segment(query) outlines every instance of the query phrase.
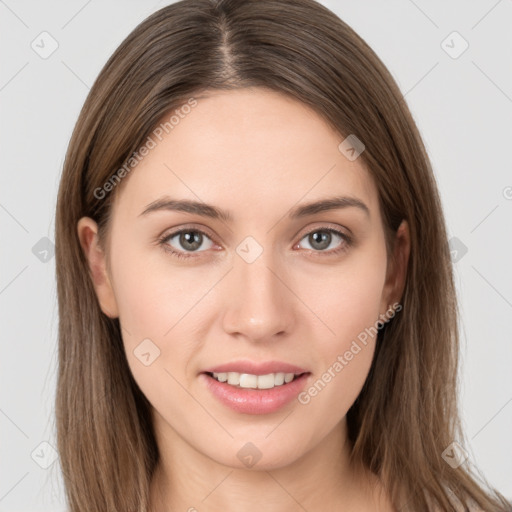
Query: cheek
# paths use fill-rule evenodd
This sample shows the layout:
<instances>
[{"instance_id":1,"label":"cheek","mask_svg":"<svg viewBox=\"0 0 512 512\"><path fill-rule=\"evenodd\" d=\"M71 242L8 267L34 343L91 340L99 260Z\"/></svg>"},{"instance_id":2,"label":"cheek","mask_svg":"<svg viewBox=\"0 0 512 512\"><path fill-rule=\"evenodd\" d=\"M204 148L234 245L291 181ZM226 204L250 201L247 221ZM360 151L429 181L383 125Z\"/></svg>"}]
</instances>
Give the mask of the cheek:
<instances>
[{"instance_id":1,"label":"cheek","mask_svg":"<svg viewBox=\"0 0 512 512\"><path fill-rule=\"evenodd\" d=\"M374 351L374 343L364 345L357 341L348 344L342 349L333 351L327 359L324 369L315 375L303 392L299 394L298 401L303 409L304 422L317 423L315 435L322 437L328 433L347 413L359 395L368 375ZM320 424L315 418L321 418Z\"/></svg>"},{"instance_id":2,"label":"cheek","mask_svg":"<svg viewBox=\"0 0 512 512\"><path fill-rule=\"evenodd\" d=\"M205 296L218 279L211 271L195 269L191 272L170 264L166 259L166 255L156 254L157 249L153 249L152 254L148 256L147 252L131 250L126 246L120 258L122 243L120 239L116 260L113 250L113 279L116 298L120 315L123 341L129 365L136 381L150 400L158 390L172 388L174 384L170 373L183 383L189 362L200 347L196 342L195 330L200 323L204 312Z\"/></svg>"},{"instance_id":3,"label":"cheek","mask_svg":"<svg viewBox=\"0 0 512 512\"><path fill-rule=\"evenodd\" d=\"M368 243L365 248L353 252L337 266L316 268L314 272L298 271L295 281L299 296L314 314L312 318L319 321L315 325L317 344L332 356L332 349L346 350L348 344L367 328L374 325L379 316L386 271L386 258L385 247L378 242Z\"/></svg>"},{"instance_id":4,"label":"cheek","mask_svg":"<svg viewBox=\"0 0 512 512\"><path fill-rule=\"evenodd\" d=\"M317 335L314 354L316 371L312 381L299 398L299 402L309 408L311 416L319 415L325 417L324 427L328 432L346 413L358 396L368 375L374 353L377 334L380 294L375 291L380 283L378 276L369 277L367 273L364 285L355 279L352 283L344 282L346 286L338 301L327 302L321 310L333 333L322 327L323 336Z\"/></svg>"},{"instance_id":5,"label":"cheek","mask_svg":"<svg viewBox=\"0 0 512 512\"><path fill-rule=\"evenodd\" d=\"M367 377L373 357L377 335L381 298L385 280L386 260L385 250L376 245L373 251L369 250L356 255L334 272L330 270L329 275L310 277L304 282L303 295L321 320L315 328L315 348L318 372L315 379L299 401L305 405L310 404L317 411L328 410L335 416L344 415L357 397ZM314 281L318 284L312 287Z\"/></svg>"},{"instance_id":6,"label":"cheek","mask_svg":"<svg viewBox=\"0 0 512 512\"><path fill-rule=\"evenodd\" d=\"M200 297L200 290L187 290L179 276L179 271L172 269L173 275L167 275L164 269L146 264L138 264L136 257L132 259L127 255L118 265L115 272L116 298L118 302L124 347L131 374L144 395L157 411L183 409L184 405L189 403L189 398L180 385L184 382L188 362L195 349L191 344L189 319L193 317L193 307Z\"/></svg>"},{"instance_id":7,"label":"cheek","mask_svg":"<svg viewBox=\"0 0 512 512\"><path fill-rule=\"evenodd\" d=\"M137 249L131 248L127 242L119 237L116 249L112 251L113 280L116 299L123 326L135 339L152 338L156 340L164 340L167 334L171 336L173 328L180 320L201 298L207 290L208 277L203 280L199 272L195 273L192 280L190 273L167 261L168 256L160 248Z\"/></svg>"}]
</instances>

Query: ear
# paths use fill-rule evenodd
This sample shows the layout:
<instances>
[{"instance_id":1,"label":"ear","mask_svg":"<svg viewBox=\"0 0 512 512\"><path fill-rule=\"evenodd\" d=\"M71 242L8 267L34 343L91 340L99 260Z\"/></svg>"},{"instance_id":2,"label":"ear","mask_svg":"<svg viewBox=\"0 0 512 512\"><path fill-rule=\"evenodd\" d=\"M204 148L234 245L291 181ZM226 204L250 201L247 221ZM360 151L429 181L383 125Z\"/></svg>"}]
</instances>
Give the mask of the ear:
<instances>
[{"instance_id":1,"label":"ear","mask_svg":"<svg viewBox=\"0 0 512 512\"><path fill-rule=\"evenodd\" d=\"M395 235L394 250L393 254L388 263L387 274L382 296L381 309L382 315L392 305L396 302L400 302L404 291L407 274L407 270L410 252L410 236L409 227L407 221L403 219Z\"/></svg>"},{"instance_id":2,"label":"ear","mask_svg":"<svg viewBox=\"0 0 512 512\"><path fill-rule=\"evenodd\" d=\"M110 279L107 269L106 259L106 255L99 245L97 223L92 219L88 217L82 217L77 224L77 231L81 246L88 262L91 277L101 309L109 318L118 318L118 309Z\"/></svg>"}]
</instances>

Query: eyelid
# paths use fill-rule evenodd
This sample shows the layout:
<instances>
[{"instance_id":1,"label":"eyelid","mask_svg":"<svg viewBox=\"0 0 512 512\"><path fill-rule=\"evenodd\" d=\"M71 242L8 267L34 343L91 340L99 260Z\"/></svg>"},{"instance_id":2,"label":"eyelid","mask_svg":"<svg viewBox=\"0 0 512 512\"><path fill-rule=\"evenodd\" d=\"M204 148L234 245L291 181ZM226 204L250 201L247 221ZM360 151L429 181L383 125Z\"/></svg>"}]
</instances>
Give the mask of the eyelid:
<instances>
[{"instance_id":1,"label":"eyelid","mask_svg":"<svg viewBox=\"0 0 512 512\"><path fill-rule=\"evenodd\" d=\"M158 236L158 240L166 239L174 236L184 231L196 231L204 235L205 235L218 245L221 245L217 241L217 235L213 234L211 230L205 226L196 224L186 224L184 225L180 225L179 227L166 229L162 234Z\"/></svg>"},{"instance_id":2,"label":"eyelid","mask_svg":"<svg viewBox=\"0 0 512 512\"><path fill-rule=\"evenodd\" d=\"M300 239L309 234L316 231L327 230L333 230L339 232L343 235L348 238L352 238L351 232L349 229L334 223L318 221L313 224L313 227L309 226L300 231L294 238L300 235ZM345 233L344 230L348 231L348 233Z\"/></svg>"}]
</instances>

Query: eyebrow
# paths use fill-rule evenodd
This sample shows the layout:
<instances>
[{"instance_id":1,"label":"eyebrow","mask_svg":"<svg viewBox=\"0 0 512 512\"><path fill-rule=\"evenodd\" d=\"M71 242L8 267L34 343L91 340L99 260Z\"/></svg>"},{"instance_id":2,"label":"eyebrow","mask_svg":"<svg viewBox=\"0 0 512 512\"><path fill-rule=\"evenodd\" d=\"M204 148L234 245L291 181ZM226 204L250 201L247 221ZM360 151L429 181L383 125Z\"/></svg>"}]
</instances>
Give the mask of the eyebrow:
<instances>
[{"instance_id":1,"label":"eyebrow","mask_svg":"<svg viewBox=\"0 0 512 512\"><path fill-rule=\"evenodd\" d=\"M232 222L233 218L230 212L206 203L190 200L178 200L165 196L147 205L139 216L147 215L156 211L178 211L202 216L220 220L227 222ZM346 196L335 196L297 206L289 211L288 216L291 219L297 219L322 212L338 209L353 207L360 209L369 217L370 211L366 204L358 198Z\"/></svg>"}]
</instances>

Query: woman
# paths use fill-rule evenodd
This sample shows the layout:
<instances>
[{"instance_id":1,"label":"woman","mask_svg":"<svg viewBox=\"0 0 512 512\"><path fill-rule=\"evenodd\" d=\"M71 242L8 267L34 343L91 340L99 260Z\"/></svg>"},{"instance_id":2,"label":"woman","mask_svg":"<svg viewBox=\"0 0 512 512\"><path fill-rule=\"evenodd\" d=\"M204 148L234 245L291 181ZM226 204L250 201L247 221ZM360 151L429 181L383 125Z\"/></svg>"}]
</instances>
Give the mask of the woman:
<instances>
[{"instance_id":1,"label":"woman","mask_svg":"<svg viewBox=\"0 0 512 512\"><path fill-rule=\"evenodd\" d=\"M456 374L458 352L457 307L443 213L429 160L414 122L394 80L373 51L338 16L311 0L187 0L162 8L137 27L112 55L89 93L71 139L60 184L56 220L56 255L59 307L59 370L56 408L59 450L70 511L259 510L434 510L510 510L509 502L477 480L469 465L457 409Z\"/></svg>"}]
</instances>

